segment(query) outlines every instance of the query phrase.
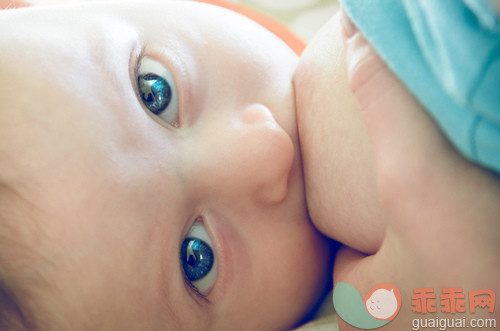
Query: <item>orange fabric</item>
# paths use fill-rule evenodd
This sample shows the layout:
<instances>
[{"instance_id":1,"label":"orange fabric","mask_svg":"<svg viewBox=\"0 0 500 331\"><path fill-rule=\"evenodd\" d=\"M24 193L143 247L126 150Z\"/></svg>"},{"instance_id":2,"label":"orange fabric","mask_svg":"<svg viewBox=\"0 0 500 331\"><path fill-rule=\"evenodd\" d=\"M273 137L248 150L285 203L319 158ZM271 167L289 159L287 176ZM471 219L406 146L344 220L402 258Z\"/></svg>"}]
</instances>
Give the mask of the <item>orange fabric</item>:
<instances>
[{"instance_id":1,"label":"orange fabric","mask_svg":"<svg viewBox=\"0 0 500 331\"><path fill-rule=\"evenodd\" d=\"M256 11L244 6L227 2L223 0L195 0L197 1L215 5L229 9L239 13L255 21L273 33L286 43L296 54L300 55L307 45L285 26L274 19L262 13Z\"/></svg>"},{"instance_id":2,"label":"orange fabric","mask_svg":"<svg viewBox=\"0 0 500 331\"><path fill-rule=\"evenodd\" d=\"M30 5L24 2L25 1L17 0L0 0L0 9L11 9L28 6Z\"/></svg>"}]
</instances>

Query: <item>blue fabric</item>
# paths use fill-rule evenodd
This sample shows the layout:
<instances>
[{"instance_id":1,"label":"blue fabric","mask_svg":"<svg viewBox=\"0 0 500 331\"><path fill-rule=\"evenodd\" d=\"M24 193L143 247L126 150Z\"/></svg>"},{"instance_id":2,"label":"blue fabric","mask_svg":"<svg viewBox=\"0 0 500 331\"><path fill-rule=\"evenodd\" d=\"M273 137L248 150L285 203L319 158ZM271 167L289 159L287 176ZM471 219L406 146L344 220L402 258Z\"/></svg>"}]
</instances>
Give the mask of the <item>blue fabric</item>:
<instances>
[{"instance_id":1,"label":"blue fabric","mask_svg":"<svg viewBox=\"0 0 500 331\"><path fill-rule=\"evenodd\" d=\"M383 59L427 109L459 151L471 160L500 173L500 22L492 3L486 0L341 0L344 9L359 29L375 48Z\"/></svg>"}]
</instances>

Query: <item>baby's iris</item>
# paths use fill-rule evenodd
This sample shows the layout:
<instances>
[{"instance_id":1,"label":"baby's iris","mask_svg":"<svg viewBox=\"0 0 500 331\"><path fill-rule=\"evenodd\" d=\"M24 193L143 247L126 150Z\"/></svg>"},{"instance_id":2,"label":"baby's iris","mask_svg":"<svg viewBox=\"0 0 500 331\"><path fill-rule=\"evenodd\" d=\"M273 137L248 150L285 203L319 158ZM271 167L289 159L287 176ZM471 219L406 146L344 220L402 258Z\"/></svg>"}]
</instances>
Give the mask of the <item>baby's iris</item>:
<instances>
[{"instance_id":1,"label":"baby's iris","mask_svg":"<svg viewBox=\"0 0 500 331\"><path fill-rule=\"evenodd\" d=\"M141 98L145 105L150 111L156 115L160 115L168 106L170 102L172 97L172 93L170 85L165 79L155 74L151 73L147 73L139 76L138 79L139 90Z\"/></svg>"},{"instance_id":2,"label":"baby's iris","mask_svg":"<svg viewBox=\"0 0 500 331\"><path fill-rule=\"evenodd\" d=\"M191 289L195 289L196 294L205 297L216 283L218 271L218 264L216 252L212 241L203 224L203 219L200 215L192 226L188 233L184 238L180 248L179 259L180 257L180 266L184 275L185 281Z\"/></svg>"},{"instance_id":3,"label":"baby's iris","mask_svg":"<svg viewBox=\"0 0 500 331\"><path fill-rule=\"evenodd\" d=\"M209 273L213 266L214 260L214 256L211 248L203 241L199 239L186 237L184 240L181 249L181 259L184 272L188 280L193 282L203 278Z\"/></svg>"},{"instance_id":4,"label":"baby's iris","mask_svg":"<svg viewBox=\"0 0 500 331\"><path fill-rule=\"evenodd\" d=\"M176 128L180 127L179 98L175 79L171 71L159 61L145 55L138 63L137 72L137 95L145 109L160 118L168 124Z\"/></svg>"}]
</instances>

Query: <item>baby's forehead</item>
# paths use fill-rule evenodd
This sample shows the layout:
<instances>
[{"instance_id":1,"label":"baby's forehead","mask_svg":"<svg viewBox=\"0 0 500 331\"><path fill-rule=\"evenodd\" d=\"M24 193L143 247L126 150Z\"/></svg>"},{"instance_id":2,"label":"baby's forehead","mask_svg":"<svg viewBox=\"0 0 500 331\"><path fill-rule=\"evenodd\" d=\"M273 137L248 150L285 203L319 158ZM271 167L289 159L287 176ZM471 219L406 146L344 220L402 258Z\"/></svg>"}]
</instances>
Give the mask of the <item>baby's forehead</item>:
<instances>
[{"instance_id":1,"label":"baby's forehead","mask_svg":"<svg viewBox=\"0 0 500 331\"><path fill-rule=\"evenodd\" d=\"M164 27L169 25L168 12L176 13L180 9L183 16L196 16L199 24L212 25L214 20L224 20L228 28L237 22L229 18L236 14L241 15L257 23L274 34L289 46L299 56L305 47L305 43L283 24L248 7L236 3L214 0L195 0L191 1L183 0L149 0L140 2L131 0L126 1L110 0L95 2L90 2L79 0L55 0L47 3L51 4L60 4L53 6L34 6L28 10L44 10L49 7L51 11L61 11L56 20L47 20L46 24L56 22L59 28L69 26L61 24L65 16L77 15L69 21L73 25L88 22L89 16L95 16L100 12L104 14L120 14L121 18L139 16L147 21L158 19L165 22ZM48 0L33 0L32 3L39 4L46 4ZM217 11L212 10L217 7ZM127 13L132 15L122 15Z\"/></svg>"}]
</instances>

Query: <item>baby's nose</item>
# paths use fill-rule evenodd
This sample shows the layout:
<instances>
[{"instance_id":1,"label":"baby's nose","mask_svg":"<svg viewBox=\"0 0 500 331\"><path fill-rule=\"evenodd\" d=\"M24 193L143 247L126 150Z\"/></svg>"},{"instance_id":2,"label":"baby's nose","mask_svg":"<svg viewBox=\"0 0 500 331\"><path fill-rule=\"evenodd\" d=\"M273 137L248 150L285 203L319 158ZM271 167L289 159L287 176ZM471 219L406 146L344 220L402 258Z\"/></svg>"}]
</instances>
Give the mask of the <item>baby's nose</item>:
<instances>
[{"instance_id":1,"label":"baby's nose","mask_svg":"<svg viewBox=\"0 0 500 331\"><path fill-rule=\"evenodd\" d=\"M246 179L249 189L254 189L254 194L261 202L276 203L281 201L287 196L288 179L293 163L294 147L290 137L276 121L268 108L262 105L257 104L248 107L241 113L241 119L243 128L243 133L240 137L241 148L235 147L237 153L240 153L243 167L247 167L248 173L239 175L243 183Z\"/></svg>"},{"instance_id":2,"label":"baby's nose","mask_svg":"<svg viewBox=\"0 0 500 331\"><path fill-rule=\"evenodd\" d=\"M214 133L213 137L217 137L215 141L211 140L214 145L208 148L216 152L211 154L211 158L202 168L206 177L204 183L212 193L225 195L231 199L251 199L261 203L272 204L279 203L286 197L288 189L288 178L293 164L294 154L294 147L291 138L276 121L268 108L260 104L253 104L236 113L226 127L225 133Z\"/></svg>"}]
</instances>

